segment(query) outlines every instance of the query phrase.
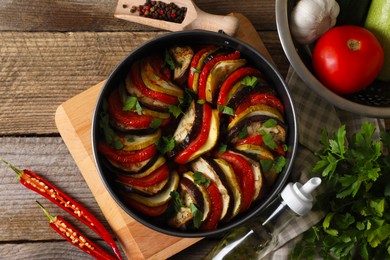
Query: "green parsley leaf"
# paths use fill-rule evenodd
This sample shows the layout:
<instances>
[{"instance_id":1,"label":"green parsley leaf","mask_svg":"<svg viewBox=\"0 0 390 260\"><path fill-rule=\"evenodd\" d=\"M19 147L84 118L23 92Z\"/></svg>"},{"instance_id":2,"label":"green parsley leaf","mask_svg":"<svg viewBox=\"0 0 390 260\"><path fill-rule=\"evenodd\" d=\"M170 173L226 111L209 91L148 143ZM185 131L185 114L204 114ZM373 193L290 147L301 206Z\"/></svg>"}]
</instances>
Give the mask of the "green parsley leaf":
<instances>
[{"instance_id":1,"label":"green parsley leaf","mask_svg":"<svg viewBox=\"0 0 390 260\"><path fill-rule=\"evenodd\" d=\"M151 122L149 126L154 129L155 129L159 128L162 123L163 119L161 118L154 118L152 122Z\"/></svg>"},{"instance_id":2,"label":"green parsley leaf","mask_svg":"<svg viewBox=\"0 0 390 260\"><path fill-rule=\"evenodd\" d=\"M206 103L204 99L200 99L196 101L198 102L197 103L201 105L205 104Z\"/></svg>"},{"instance_id":3,"label":"green parsley leaf","mask_svg":"<svg viewBox=\"0 0 390 260\"><path fill-rule=\"evenodd\" d=\"M170 192L170 195L172 199L175 212L176 213L180 212L180 211L183 206L181 201L179 192L175 190Z\"/></svg>"},{"instance_id":4,"label":"green parsley leaf","mask_svg":"<svg viewBox=\"0 0 390 260\"><path fill-rule=\"evenodd\" d=\"M263 129L261 129L257 132L262 135L262 137L264 144L268 147L273 150L277 148L278 147L273 138L272 134L268 132L267 132Z\"/></svg>"},{"instance_id":5,"label":"green parsley leaf","mask_svg":"<svg viewBox=\"0 0 390 260\"><path fill-rule=\"evenodd\" d=\"M199 70L193 67L190 68L192 72L196 73L200 73L202 71L200 70Z\"/></svg>"},{"instance_id":6,"label":"green parsley leaf","mask_svg":"<svg viewBox=\"0 0 390 260\"><path fill-rule=\"evenodd\" d=\"M163 136L157 141L156 145L156 149L162 154L166 154L168 152L172 151L175 147L175 140L173 137L167 136Z\"/></svg>"},{"instance_id":7,"label":"green parsley leaf","mask_svg":"<svg viewBox=\"0 0 390 260\"><path fill-rule=\"evenodd\" d=\"M274 160L270 159L261 159L260 161L262 172L266 172L270 170L273 166L274 162Z\"/></svg>"},{"instance_id":8,"label":"green parsley leaf","mask_svg":"<svg viewBox=\"0 0 390 260\"><path fill-rule=\"evenodd\" d=\"M125 101L123 106L123 110L126 111L137 111L138 115L141 115L142 113L142 108L139 102L138 103L138 98L133 96L129 96Z\"/></svg>"},{"instance_id":9,"label":"green parsley leaf","mask_svg":"<svg viewBox=\"0 0 390 260\"><path fill-rule=\"evenodd\" d=\"M275 158L273 167L275 168L276 173L280 173L283 169L287 162L286 158L283 156L279 156Z\"/></svg>"},{"instance_id":10,"label":"green parsley leaf","mask_svg":"<svg viewBox=\"0 0 390 260\"><path fill-rule=\"evenodd\" d=\"M231 107L220 105L219 107L218 105L218 110L222 112L222 113L227 115L234 116L235 112L234 111Z\"/></svg>"},{"instance_id":11,"label":"green parsley leaf","mask_svg":"<svg viewBox=\"0 0 390 260\"><path fill-rule=\"evenodd\" d=\"M218 154L224 154L222 153L226 152L227 148L227 145L222 143L220 144L222 145L220 145L218 150Z\"/></svg>"},{"instance_id":12,"label":"green parsley leaf","mask_svg":"<svg viewBox=\"0 0 390 260\"><path fill-rule=\"evenodd\" d=\"M198 171L195 171L193 175L194 179L194 182L199 185L203 185L202 184L206 187L208 187L210 184L210 179L205 176L205 175Z\"/></svg>"},{"instance_id":13,"label":"green parsley leaf","mask_svg":"<svg viewBox=\"0 0 390 260\"><path fill-rule=\"evenodd\" d=\"M184 113L179 106L170 105L168 108L170 113L176 118L178 118L181 114L185 114Z\"/></svg>"},{"instance_id":14,"label":"green parsley leaf","mask_svg":"<svg viewBox=\"0 0 390 260\"><path fill-rule=\"evenodd\" d=\"M100 114L99 127L102 129L103 133L106 143L110 144L111 145L116 149L122 149L124 146L120 138L116 135L114 131L111 127L109 123L109 114L106 112L101 112Z\"/></svg>"},{"instance_id":15,"label":"green parsley leaf","mask_svg":"<svg viewBox=\"0 0 390 260\"><path fill-rule=\"evenodd\" d=\"M276 126L278 124L276 120L272 118L271 118L267 120L263 123L263 127L267 128L271 128Z\"/></svg>"},{"instance_id":16,"label":"green parsley leaf","mask_svg":"<svg viewBox=\"0 0 390 260\"><path fill-rule=\"evenodd\" d=\"M171 69L169 70L173 70L177 67L176 66L175 62L167 49L165 51L164 66L168 67Z\"/></svg>"},{"instance_id":17,"label":"green parsley leaf","mask_svg":"<svg viewBox=\"0 0 390 260\"><path fill-rule=\"evenodd\" d=\"M241 80L241 84L247 86L254 87L258 84L259 80L257 77L253 76L246 76Z\"/></svg>"},{"instance_id":18,"label":"green parsley leaf","mask_svg":"<svg viewBox=\"0 0 390 260\"><path fill-rule=\"evenodd\" d=\"M389 133L383 131L379 133L382 141L378 141L374 124L365 121L359 130L351 135L346 135L346 126L341 126L330 139L325 129L321 133L320 142L322 146L321 150L314 154L319 158L313 168L313 172L322 176L324 192L318 195L316 206L327 213L321 222L313 227L310 232L315 233L315 237L304 234L303 238L294 249L291 255L293 259L308 259L312 254L305 249L310 248L324 259L352 259L356 258L369 259L385 259L390 258L390 220L389 216L390 190L390 166L390 156L383 152L389 149ZM345 136L352 136L348 141Z\"/></svg>"},{"instance_id":19,"label":"green parsley leaf","mask_svg":"<svg viewBox=\"0 0 390 260\"><path fill-rule=\"evenodd\" d=\"M238 139L241 140L246 139L244 138L248 137L248 130L246 126L244 126L240 131L237 136Z\"/></svg>"},{"instance_id":20,"label":"green parsley leaf","mask_svg":"<svg viewBox=\"0 0 390 260\"><path fill-rule=\"evenodd\" d=\"M190 203L190 209L193 216L193 223L195 228L199 228L202 222L203 214L193 203Z\"/></svg>"}]
</instances>

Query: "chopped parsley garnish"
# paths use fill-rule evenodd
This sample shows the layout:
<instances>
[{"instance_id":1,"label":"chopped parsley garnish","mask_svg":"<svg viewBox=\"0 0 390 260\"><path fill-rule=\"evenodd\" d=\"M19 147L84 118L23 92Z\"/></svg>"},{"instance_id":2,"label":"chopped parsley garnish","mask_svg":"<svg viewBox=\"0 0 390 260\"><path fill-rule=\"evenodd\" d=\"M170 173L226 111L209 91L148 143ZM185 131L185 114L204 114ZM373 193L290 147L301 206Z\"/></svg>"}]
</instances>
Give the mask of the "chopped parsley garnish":
<instances>
[{"instance_id":1,"label":"chopped parsley garnish","mask_svg":"<svg viewBox=\"0 0 390 260\"><path fill-rule=\"evenodd\" d=\"M219 107L218 105L218 110L222 112L222 113L227 115L234 116L235 112L234 112L233 108L226 106L220 105Z\"/></svg>"},{"instance_id":2,"label":"chopped parsley garnish","mask_svg":"<svg viewBox=\"0 0 390 260\"><path fill-rule=\"evenodd\" d=\"M173 150L175 146L175 141L173 137L166 136L162 136L157 142L156 144L156 148L161 154L165 154Z\"/></svg>"},{"instance_id":3,"label":"chopped parsley garnish","mask_svg":"<svg viewBox=\"0 0 390 260\"><path fill-rule=\"evenodd\" d=\"M195 171L193 175L194 179L194 182L199 185L203 185L202 184L206 187L208 187L210 184L210 179L208 178L200 172L199 171Z\"/></svg>"},{"instance_id":4,"label":"chopped parsley garnish","mask_svg":"<svg viewBox=\"0 0 390 260\"><path fill-rule=\"evenodd\" d=\"M262 125L266 128L270 128L274 127L278 124L277 120L276 120L272 118L269 119L264 122L263 123Z\"/></svg>"},{"instance_id":5,"label":"chopped parsley garnish","mask_svg":"<svg viewBox=\"0 0 390 260\"><path fill-rule=\"evenodd\" d=\"M200 99L196 102L201 105L205 104L205 100L204 99Z\"/></svg>"},{"instance_id":6,"label":"chopped parsley garnish","mask_svg":"<svg viewBox=\"0 0 390 260\"><path fill-rule=\"evenodd\" d=\"M219 154L224 154L222 153L226 152L227 148L227 145L222 143L221 144L218 151Z\"/></svg>"},{"instance_id":7,"label":"chopped parsley garnish","mask_svg":"<svg viewBox=\"0 0 390 260\"><path fill-rule=\"evenodd\" d=\"M183 206L181 201L179 192L175 190L173 191L171 191L170 194L171 197L173 202L173 206L176 213L180 212L180 211Z\"/></svg>"},{"instance_id":8,"label":"chopped parsley garnish","mask_svg":"<svg viewBox=\"0 0 390 260\"><path fill-rule=\"evenodd\" d=\"M202 71L200 70L199 70L193 67L190 68L192 72L196 73L200 73Z\"/></svg>"},{"instance_id":9,"label":"chopped parsley garnish","mask_svg":"<svg viewBox=\"0 0 390 260\"><path fill-rule=\"evenodd\" d=\"M162 123L163 119L161 118L154 118L152 122L151 122L149 126L154 129L155 129L159 128Z\"/></svg>"},{"instance_id":10,"label":"chopped parsley garnish","mask_svg":"<svg viewBox=\"0 0 390 260\"><path fill-rule=\"evenodd\" d=\"M140 115L142 114L142 108L137 98L138 97L130 96L125 100L125 101L123 105L123 110L126 111L137 111L137 114Z\"/></svg>"},{"instance_id":11,"label":"chopped parsley garnish","mask_svg":"<svg viewBox=\"0 0 390 260\"><path fill-rule=\"evenodd\" d=\"M176 66L175 62L167 49L166 48L165 53L164 64L165 66L170 68L170 70L174 70L176 67Z\"/></svg>"},{"instance_id":12,"label":"chopped parsley garnish","mask_svg":"<svg viewBox=\"0 0 390 260\"><path fill-rule=\"evenodd\" d=\"M259 79L257 77L253 76L245 76L241 81L240 83L243 85L253 87L255 87L259 81Z\"/></svg>"},{"instance_id":13,"label":"chopped parsley garnish","mask_svg":"<svg viewBox=\"0 0 390 260\"><path fill-rule=\"evenodd\" d=\"M242 140L246 138L247 136L248 138L248 131L246 126L244 126L238 134L237 137L239 140Z\"/></svg>"},{"instance_id":14,"label":"chopped parsley garnish","mask_svg":"<svg viewBox=\"0 0 390 260\"><path fill-rule=\"evenodd\" d=\"M274 140L273 141L273 137L271 133L269 133L262 129L261 129L257 132L262 135L262 137L264 144L272 150L277 148L278 147Z\"/></svg>"},{"instance_id":15,"label":"chopped parsley garnish","mask_svg":"<svg viewBox=\"0 0 390 260\"><path fill-rule=\"evenodd\" d=\"M192 202L190 205L190 209L193 216L193 223L195 228L199 228L202 222L203 214Z\"/></svg>"}]
</instances>

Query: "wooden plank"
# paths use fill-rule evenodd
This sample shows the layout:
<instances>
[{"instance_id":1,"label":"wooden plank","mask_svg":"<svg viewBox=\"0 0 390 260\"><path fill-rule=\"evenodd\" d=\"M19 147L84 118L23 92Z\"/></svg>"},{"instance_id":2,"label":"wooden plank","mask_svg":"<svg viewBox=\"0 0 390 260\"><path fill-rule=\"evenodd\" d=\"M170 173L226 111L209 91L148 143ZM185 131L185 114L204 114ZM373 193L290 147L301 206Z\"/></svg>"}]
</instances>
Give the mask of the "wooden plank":
<instances>
[{"instance_id":1,"label":"wooden plank","mask_svg":"<svg viewBox=\"0 0 390 260\"><path fill-rule=\"evenodd\" d=\"M96 1L76 0L61 1L45 0L27 1L21 0L15 0L11 1L0 1L0 31L102 31L128 31L155 30L153 28L115 19L113 15L117 1L115 0L94 0ZM220 1L196 0L193 2L205 12L223 15L225 15L233 11L241 13L248 17L252 22L257 30L276 30L275 22L274 1L269 0L224 1L222 5Z\"/></svg>"},{"instance_id":2,"label":"wooden plank","mask_svg":"<svg viewBox=\"0 0 390 260\"><path fill-rule=\"evenodd\" d=\"M36 172L45 178L83 204L88 205L88 209L109 229L109 227L100 209L90 191L65 145L60 137L46 137L42 138L34 137L17 138L9 137L2 137L0 140L0 157L6 160L17 167L22 169L27 168ZM79 223L62 210L38 194L26 188L18 182L17 175L2 162L0 164L0 178L2 186L0 190L0 242L26 240L34 241L54 239L61 239L56 233L51 231L48 225L47 218L36 204L34 200L39 200L53 214L60 214L70 219L75 225L94 238L98 237L83 225Z\"/></svg>"},{"instance_id":3,"label":"wooden plank","mask_svg":"<svg viewBox=\"0 0 390 260\"><path fill-rule=\"evenodd\" d=\"M0 135L25 134L49 134L58 133L54 121L55 110L60 104L90 87L106 79L115 66L133 49L148 40L166 32L84 32L66 33L44 32L0 32L0 59L1 63L0 76ZM283 52L276 32L259 32L266 46L282 74L286 75L289 64Z\"/></svg>"}]
</instances>

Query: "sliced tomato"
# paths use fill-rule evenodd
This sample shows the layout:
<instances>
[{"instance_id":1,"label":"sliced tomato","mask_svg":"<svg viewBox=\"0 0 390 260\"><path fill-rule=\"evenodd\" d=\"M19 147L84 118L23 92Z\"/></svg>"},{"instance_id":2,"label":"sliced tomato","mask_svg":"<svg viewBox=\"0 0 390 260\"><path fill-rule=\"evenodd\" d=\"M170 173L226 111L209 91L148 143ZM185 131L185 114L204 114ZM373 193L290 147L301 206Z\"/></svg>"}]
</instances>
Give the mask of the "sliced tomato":
<instances>
[{"instance_id":1,"label":"sliced tomato","mask_svg":"<svg viewBox=\"0 0 390 260\"><path fill-rule=\"evenodd\" d=\"M248 96L248 97L244 99L242 103L236 108L235 113L237 115L244 111L249 107L258 104L264 104L270 106L274 108L283 115L285 111L284 105L282 103L277 97L271 94L263 93L253 93Z\"/></svg>"},{"instance_id":2,"label":"sliced tomato","mask_svg":"<svg viewBox=\"0 0 390 260\"><path fill-rule=\"evenodd\" d=\"M230 151L227 151L221 154L217 153L216 154L217 157L223 159L229 163L230 163L233 169L242 192L242 200L241 204L240 213L246 211L250 206L253 200L255 189L255 184L254 173L250 163L242 156L238 154L234 153Z\"/></svg>"},{"instance_id":3,"label":"sliced tomato","mask_svg":"<svg viewBox=\"0 0 390 260\"><path fill-rule=\"evenodd\" d=\"M108 105L110 114L116 122L123 126L127 128L140 129L145 129L150 128L151 123L155 120L154 116L142 114L140 116L137 112L133 111L127 111L123 110L123 104L121 101L118 89L115 89L110 95L108 101ZM170 118L165 118L167 119L162 119L161 126L165 126L170 122Z\"/></svg>"},{"instance_id":4,"label":"sliced tomato","mask_svg":"<svg viewBox=\"0 0 390 260\"><path fill-rule=\"evenodd\" d=\"M169 167L166 165L168 164L164 164L146 176L141 178L136 178L132 177L129 175L116 174L116 179L121 183L133 186L146 187L154 185L168 178L169 176Z\"/></svg>"},{"instance_id":5,"label":"sliced tomato","mask_svg":"<svg viewBox=\"0 0 390 260\"><path fill-rule=\"evenodd\" d=\"M222 214L223 206L222 196L221 195L216 183L211 180L209 185L206 189L209 195L211 207L210 208L210 213L206 219L202 222L201 229L204 230L214 230L216 229Z\"/></svg>"},{"instance_id":6,"label":"sliced tomato","mask_svg":"<svg viewBox=\"0 0 390 260\"><path fill-rule=\"evenodd\" d=\"M149 216L156 217L161 215L167 210L169 202L162 205L154 207L150 207L143 204L130 198L126 197L126 203L135 209Z\"/></svg>"},{"instance_id":7,"label":"sliced tomato","mask_svg":"<svg viewBox=\"0 0 390 260\"><path fill-rule=\"evenodd\" d=\"M101 140L98 144L98 151L110 160L112 160L116 162L121 164L132 163L138 163L149 159L158 152L157 151L155 144L153 144L145 148L138 150L132 151L118 150L113 147L110 145L102 141Z\"/></svg>"},{"instance_id":8,"label":"sliced tomato","mask_svg":"<svg viewBox=\"0 0 390 260\"><path fill-rule=\"evenodd\" d=\"M198 71L202 69L204 60L209 54L217 50L219 48L218 47L211 45L212 46L207 46L199 50L193 57L191 61L189 73L188 78L188 87L192 90L197 93L198 87L199 72Z\"/></svg>"},{"instance_id":9,"label":"sliced tomato","mask_svg":"<svg viewBox=\"0 0 390 260\"><path fill-rule=\"evenodd\" d=\"M218 97L217 101L217 105L226 105L228 100L227 99L229 93L232 89L235 84L247 76L254 76L259 78L263 76L263 74L258 70L254 68L250 67L244 67L238 69L228 76L228 77L223 83L221 86Z\"/></svg>"},{"instance_id":10,"label":"sliced tomato","mask_svg":"<svg viewBox=\"0 0 390 260\"><path fill-rule=\"evenodd\" d=\"M192 141L190 143L185 149L181 151L175 156L174 160L176 163L183 164L187 163L192 154L193 154L206 143L210 130L212 115L212 109L210 105L206 103L203 106L203 124L201 129L199 133L196 138Z\"/></svg>"},{"instance_id":11,"label":"sliced tomato","mask_svg":"<svg viewBox=\"0 0 390 260\"><path fill-rule=\"evenodd\" d=\"M210 71L216 63L221 61L238 59L240 57L240 53L239 51L235 51L235 52L225 55L219 56L214 58L205 65L202 70L199 77L199 81L198 98L202 100L206 100L206 88L207 78Z\"/></svg>"},{"instance_id":12,"label":"sliced tomato","mask_svg":"<svg viewBox=\"0 0 390 260\"><path fill-rule=\"evenodd\" d=\"M169 94L159 92L152 90L146 86L142 80L140 70L140 65L138 61L131 66L130 73L135 86L142 94L150 98L156 99L164 103L170 104L172 105L176 105L180 102L176 96L167 95Z\"/></svg>"}]
</instances>

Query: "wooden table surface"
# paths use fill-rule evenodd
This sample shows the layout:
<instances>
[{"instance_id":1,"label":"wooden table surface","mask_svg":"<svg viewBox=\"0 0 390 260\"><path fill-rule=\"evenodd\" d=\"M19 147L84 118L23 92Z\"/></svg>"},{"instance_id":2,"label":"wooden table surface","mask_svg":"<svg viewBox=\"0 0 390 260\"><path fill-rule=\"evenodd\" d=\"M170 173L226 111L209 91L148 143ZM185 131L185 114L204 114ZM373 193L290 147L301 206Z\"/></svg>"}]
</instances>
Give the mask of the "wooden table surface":
<instances>
[{"instance_id":1,"label":"wooden table surface","mask_svg":"<svg viewBox=\"0 0 390 260\"><path fill-rule=\"evenodd\" d=\"M84 204L109 228L105 219L56 128L54 117L57 107L65 101L104 80L129 51L146 41L166 32L149 27L116 19L113 16L117 0L37 0L33 1L13 0L0 1L0 157L20 168L28 168L35 171ZM47 219L34 201L39 199L52 214L65 214L58 207L54 206L45 199L20 185L15 174L2 163L0 170L0 259L84 259L88 256L62 239L59 235L49 228ZM195 4L201 9L210 13L223 15L234 11L245 15L254 25L283 76L287 74L289 63L283 52L276 30L274 7L274 0L249 0L245 1L227 0L222 1L194 0ZM174 259L200 259L210 248L214 241L206 238L171 258ZM71 222L104 246L97 236L76 221Z\"/></svg>"}]
</instances>

